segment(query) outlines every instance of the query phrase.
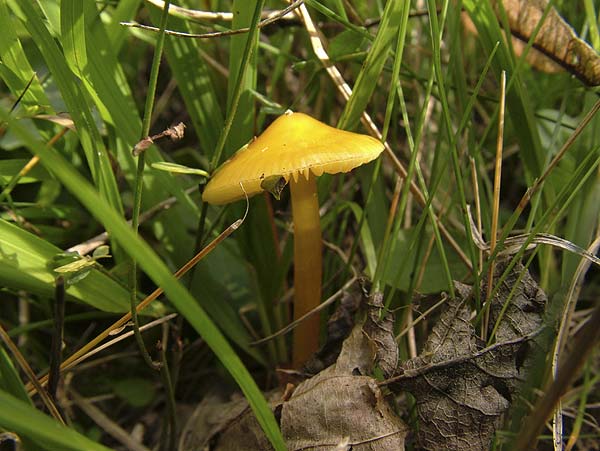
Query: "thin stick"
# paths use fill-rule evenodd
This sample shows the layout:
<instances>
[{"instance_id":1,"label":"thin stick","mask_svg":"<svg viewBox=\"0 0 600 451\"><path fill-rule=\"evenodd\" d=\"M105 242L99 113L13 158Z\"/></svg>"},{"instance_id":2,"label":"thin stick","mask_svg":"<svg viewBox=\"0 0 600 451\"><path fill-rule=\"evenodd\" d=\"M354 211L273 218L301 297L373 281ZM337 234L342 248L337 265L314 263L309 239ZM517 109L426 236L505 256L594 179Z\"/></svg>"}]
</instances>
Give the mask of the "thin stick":
<instances>
[{"instance_id":1,"label":"thin stick","mask_svg":"<svg viewBox=\"0 0 600 451\"><path fill-rule=\"evenodd\" d=\"M569 288L566 298L567 302L564 308L562 317L554 348L552 363L552 368L553 378L557 379L558 373L558 368L562 353L567 340L569 330L573 313L574 313L579 293L583 284L584 277L588 270L591 264L591 260L583 258L578 265ZM563 431L563 413L561 403L559 400L553 419L553 435L555 443L563 443L562 439ZM587 251L594 255L600 247L600 237L597 237Z\"/></svg>"},{"instance_id":2,"label":"thin stick","mask_svg":"<svg viewBox=\"0 0 600 451\"><path fill-rule=\"evenodd\" d=\"M174 5L170 5L169 10L170 15L185 17L194 20L198 20L205 21L209 20L222 21L232 21L234 17L234 13L230 12L220 12L208 11L194 10ZM286 19L295 19L295 16L286 15L282 15L280 10L275 11L261 11L261 18L266 19L276 17ZM160 0L146 0L147 2L152 4L161 9L164 9L164 1Z\"/></svg>"},{"instance_id":3,"label":"thin stick","mask_svg":"<svg viewBox=\"0 0 600 451\"><path fill-rule=\"evenodd\" d=\"M64 368L63 370L70 369L78 365L84 361L117 343L122 341L134 335L134 331L132 330L121 334L117 337L101 345L82 356L73 362L68 368ZM177 317L177 313L173 313L166 316L147 323L141 326L139 330L142 332L168 321L176 317ZM115 331L110 334L112 335Z\"/></svg>"},{"instance_id":4,"label":"thin stick","mask_svg":"<svg viewBox=\"0 0 600 451\"><path fill-rule=\"evenodd\" d=\"M182 38L203 39L219 38L247 33L251 31L249 27L245 27L239 29L216 32L203 33L199 34L173 31L171 30L165 30L165 34ZM299 7L303 4L304 0L296 0L289 6L283 10L277 12L273 15L258 23L257 28L259 29L280 20L295 9ZM121 22L120 24L127 27L137 28L158 33L159 28L140 24L133 22Z\"/></svg>"},{"instance_id":5,"label":"thin stick","mask_svg":"<svg viewBox=\"0 0 600 451\"><path fill-rule=\"evenodd\" d=\"M168 16L168 11L170 0L166 0L160 23L160 33L155 48L151 69L144 111L142 130L142 142L149 135L149 131L154 103L160 65L165 39L165 32ZM136 308L138 290L137 277L137 261L132 257L130 272L130 314L133 320L134 333L141 355L148 366L155 370L160 370L160 364L154 361L148 352L145 345L139 329L139 321ZM139 219L141 207L143 187L143 178L145 166L145 152L136 146L133 151L133 155L138 155L138 161L135 179L135 186L132 219L131 226L134 234L138 235L139 225Z\"/></svg>"},{"instance_id":6,"label":"thin stick","mask_svg":"<svg viewBox=\"0 0 600 451\"><path fill-rule=\"evenodd\" d=\"M479 236L482 236L482 228L481 209L480 194L479 185L477 177L477 169L476 164L474 158L470 157L470 164L472 180L473 190L473 194L475 205L475 209L476 221L477 229ZM479 248L479 260L480 264L478 270L480 273L483 266L483 251Z\"/></svg>"},{"instance_id":7,"label":"thin stick","mask_svg":"<svg viewBox=\"0 0 600 451\"><path fill-rule=\"evenodd\" d=\"M502 71L501 75L500 90L500 100L499 111L498 132L496 146L495 166L493 196L493 201L490 242L490 255L495 251L497 241L501 179L503 144L505 106L506 78L506 72ZM495 259L491 260L488 270L486 297L486 302L481 331L481 337L483 341L487 340L487 332L489 320L489 316L493 283L493 279L495 268Z\"/></svg>"},{"instance_id":8,"label":"thin stick","mask_svg":"<svg viewBox=\"0 0 600 451\"><path fill-rule=\"evenodd\" d=\"M283 335L287 334L308 318L326 308L334 302L359 279L355 276L354 276L345 283L340 289L326 300L311 310L290 323L288 325L274 333L259 340L250 343L249 346L257 346Z\"/></svg>"},{"instance_id":9,"label":"thin stick","mask_svg":"<svg viewBox=\"0 0 600 451\"><path fill-rule=\"evenodd\" d=\"M91 252L100 246L106 243L108 239L108 233L105 231L81 243L67 249L67 252L77 252L82 256ZM162 201L140 214L139 219L139 225L152 218L160 212L168 209L177 202L176 196L172 196ZM184 190L185 195L191 194L199 189L197 185ZM131 225L131 219L127 221Z\"/></svg>"},{"instance_id":10,"label":"thin stick","mask_svg":"<svg viewBox=\"0 0 600 451\"><path fill-rule=\"evenodd\" d=\"M318 312L326 306L331 304L333 302L349 287L358 279L358 272L355 267L349 264L349 259L339 247L326 241L323 241L324 246L334 251L341 259L351 269L353 277L340 289L318 307L316 309L312 310L273 334L251 343L250 346L255 346L264 343L277 337L285 334L292 330L296 325L304 320L311 315ZM330 281L325 284L325 288L336 276L335 274ZM293 288L289 293L290 297L293 295ZM284 303L287 294L282 301Z\"/></svg>"},{"instance_id":11,"label":"thin stick","mask_svg":"<svg viewBox=\"0 0 600 451\"><path fill-rule=\"evenodd\" d=\"M447 296L443 295L441 300L439 301L411 322L395 337L397 341L411 330L419 323L423 320L431 313L447 301Z\"/></svg>"},{"instance_id":12,"label":"thin stick","mask_svg":"<svg viewBox=\"0 0 600 451\"><path fill-rule=\"evenodd\" d=\"M169 367L166 351L168 347L168 338L169 324L165 321L162 325L162 339L160 343L161 363L161 378L163 379L166 389L167 418L165 418L165 425L169 426L164 428L164 431L168 430L168 443L167 450L176 450L177 425L176 408L174 390L173 384Z\"/></svg>"},{"instance_id":13,"label":"thin stick","mask_svg":"<svg viewBox=\"0 0 600 451\"><path fill-rule=\"evenodd\" d=\"M518 345L531 341L541 333L541 328L523 336L522 336L486 347L472 354L463 355L438 362L428 363L416 368L406 369L400 374L379 382L376 384L381 387L389 385L423 376L437 371L471 363L475 360L486 355L494 355L497 350L504 347Z\"/></svg>"},{"instance_id":14,"label":"thin stick","mask_svg":"<svg viewBox=\"0 0 600 451\"><path fill-rule=\"evenodd\" d=\"M151 450L134 439L126 430L122 428L91 402L83 397L74 390L70 388L69 394L75 404L95 423L103 429L106 433L125 446L129 451L149 451Z\"/></svg>"},{"instance_id":15,"label":"thin stick","mask_svg":"<svg viewBox=\"0 0 600 451\"><path fill-rule=\"evenodd\" d=\"M14 103L11 108L9 112L10 113L12 113L17 107L21 102L24 97L30 88L32 84L35 79L37 74L34 72L32 76L30 78L23 90Z\"/></svg>"}]
</instances>

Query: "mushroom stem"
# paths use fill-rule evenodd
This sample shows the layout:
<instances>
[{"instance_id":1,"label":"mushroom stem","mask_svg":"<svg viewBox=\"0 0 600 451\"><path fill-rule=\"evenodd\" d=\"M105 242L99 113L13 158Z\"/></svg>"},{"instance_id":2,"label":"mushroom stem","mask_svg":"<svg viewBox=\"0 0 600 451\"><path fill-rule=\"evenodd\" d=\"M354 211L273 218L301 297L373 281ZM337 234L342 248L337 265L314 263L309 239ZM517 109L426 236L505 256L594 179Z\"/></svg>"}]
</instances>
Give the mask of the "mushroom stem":
<instances>
[{"instance_id":1,"label":"mushroom stem","mask_svg":"<svg viewBox=\"0 0 600 451\"><path fill-rule=\"evenodd\" d=\"M308 179L299 174L297 181L290 179L291 198L294 229L294 321L319 305L321 297L322 261L322 249L319 210L316 181L315 175L309 174ZM292 353L292 363L294 368L300 368L318 348L319 342L319 314L314 314L299 324L294 331Z\"/></svg>"}]
</instances>

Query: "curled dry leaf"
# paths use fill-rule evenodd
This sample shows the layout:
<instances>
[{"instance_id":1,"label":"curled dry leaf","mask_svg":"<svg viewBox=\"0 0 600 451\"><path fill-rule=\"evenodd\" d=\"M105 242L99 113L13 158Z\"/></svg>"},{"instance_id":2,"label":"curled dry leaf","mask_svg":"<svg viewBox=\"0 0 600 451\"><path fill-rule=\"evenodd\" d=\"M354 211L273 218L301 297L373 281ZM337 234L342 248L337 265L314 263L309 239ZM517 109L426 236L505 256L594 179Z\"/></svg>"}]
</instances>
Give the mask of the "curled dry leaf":
<instances>
[{"instance_id":1,"label":"curled dry leaf","mask_svg":"<svg viewBox=\"0 0 600 451\"><path fill-rule=\"evenodd\" d=\"M375 379L369 376L375 364L379 364L382 369L388 366L387 359L381 357L394 342L390 318L386 316L382 322L377 319L382 306L380 294L368 299L368 319L363 326L357 324L343 344L341 351L335 363L311 378L299 384L291 394L274 393L270 398L289 450L322 450L351 449L355 451L403 450L408 428L390 407ZM201 405L185 428L180 451L188 451L200 449L215 450L267 450L271 448L245 401L241 400L225 405Z\"/></svg>"},{"instance_id":2,"label":"curled dry leaf","mask_svg":"<svg viewBox=\"0 0 600 451\"><path fill-rule=\"evenodd\" d=\"M404 363L398 371L399 375L387 381L394 390L405 390L411 392L416 400L419 419L419 443L426 450L487 450L497 428L501 425L502 417L516 397L521 383L525 379L533 354L536 350L536 338L543 329L542 316L546 302L546 296L526 271L505 309L504 307L510 292L517 283L519 275L526 270L518 264L498 291L491 304L490 317L490 328L499 320L496 335L496 344L484 348L471 323L471 309L468 303L471 289L467 286L458 284L457 289L459 295L449 303L448 309L442 314L419 356ZM501 274L504 268L498 266L497 275ZM485 293L485 286L480 292Z\"/></svg>"},{"instance_id":3,"label":"curled dry leaf","mask_svg":"<svg viewBox=\"0 0 600 451\"><path fill-rule=\"evenodd\" d=\"M149 148L154 142L160 139L167 137L174 141L182 139L184 135L185 124L181 122L170 127L159 133L151 136L146 137L139 141L134 147L132 151L133 156L139 156L143 152Z\"/></svg>"},{"instance_id":4,"label":"curled dry leaf","mask_svg":"<svg viewBox=\"0 0 600 451\"><path fill-rule=\"evenodd\" d=\"M597 52L588 44L577 36L574 30L559 14L552 6L544 22L536 36L526 58L529 64L538 70L548 73L556 73L565 70L571 73L590 86L600 85L600 58ZM501 19L502 15L500 4L506 13L512 36L512 45L516 55L520 56L525 50L527 44L534 32L548 4L548 0L493 0L493 4L496 15ZM467 14L463 12L462 19L463 25L468 32L477 33L476 27Z\"/></svg>"},{"instance_id":5,"label":"curled dry leaf","mask_svg":"<svg viewBox=\"0 0 600 451\"><path fill-rule=\"evenodd\" d=\"M562 67L576 76L589 86L596 86L600 84L600 57L594 49L578 37L573 29L559 14L554 7L552 7L534 40L533 47ZM541 19L548 4L548 0L502 0L502 5L506 13L513 36L525 42L529 40ZM494 1L494 7L497 15L501 14L498 2Z\"/></svg>"},{"instance_id":6,"label":"curled dry leaf","mask_svg":"<svg viewBox=\"0 0 600 451\"><path fill-rule=\"evenodd\" d=\"M64 113L65 114L55 115L40 114L33 117L39 119L46 120L67 128L70 130L75 131L75 126L73 121L68 114Z\"/></svg>"}]
</instances>

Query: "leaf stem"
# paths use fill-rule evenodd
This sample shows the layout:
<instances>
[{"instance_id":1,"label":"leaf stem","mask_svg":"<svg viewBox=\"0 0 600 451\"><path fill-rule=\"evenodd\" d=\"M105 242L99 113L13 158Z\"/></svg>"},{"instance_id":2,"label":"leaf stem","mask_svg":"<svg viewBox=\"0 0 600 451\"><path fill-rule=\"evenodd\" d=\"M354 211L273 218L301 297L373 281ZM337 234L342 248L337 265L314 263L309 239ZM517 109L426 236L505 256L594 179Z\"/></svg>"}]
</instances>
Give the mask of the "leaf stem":
<instances>
[{"instance_id":1,"label":"leaf stem","mask_svg":"<svg viewBox=\"0 0 600 451\"><path fill-rule=\"evenodd\" d=\"M160 27L161 31L158 37L153 58L142 126L142 139L149 135L149 131L158 77L160 62L165 39L164 31L167 23L170 0L166 0L164 9L162 13ZM132 258L130 277L130 283L131 291L130 295L131 311L131 315L134 326L134 334L143 359L149 367L156 370L160 368L160 364L153 361L146 348L139 329L139 321L136 308L138 287L137 284L137 262ZM131 223L134 233L137 234L139 227L139 220L143 187L143 174L145 166L145 153L143 152L139 155L135 180L135 188L133 208Z\"/></svg>"}]
</instances>

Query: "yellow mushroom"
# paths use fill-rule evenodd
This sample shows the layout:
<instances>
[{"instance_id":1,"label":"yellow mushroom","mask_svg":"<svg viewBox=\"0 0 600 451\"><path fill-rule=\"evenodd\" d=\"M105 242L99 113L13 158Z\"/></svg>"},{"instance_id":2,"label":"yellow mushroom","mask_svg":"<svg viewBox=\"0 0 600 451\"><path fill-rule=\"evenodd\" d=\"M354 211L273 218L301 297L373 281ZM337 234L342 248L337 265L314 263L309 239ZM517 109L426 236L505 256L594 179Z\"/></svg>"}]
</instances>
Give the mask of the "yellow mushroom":
<instances>
[{"instance_id":1,"label":"yellow mushroom","mask_svg":"<svg viewBox=\"0 0 600 451\"><path fill-rule=\"evenodd\" d=\"M383 149L382 143L372 137L340 130L324 124L305 114L288 111L278 118L260 135L217 169L204 190L203 201L217 205L229 203L264 191L264 182L276 176L284 179L290 184L294 234L294 319L299 318L319 305L321 297L322 259L321 233L316 178L324 173L332 174L349 171L378 157ZM295 328L292 351L293 366L298 369L318 348L319 315L314 315Z\"/></svg>"}]
</instances>

